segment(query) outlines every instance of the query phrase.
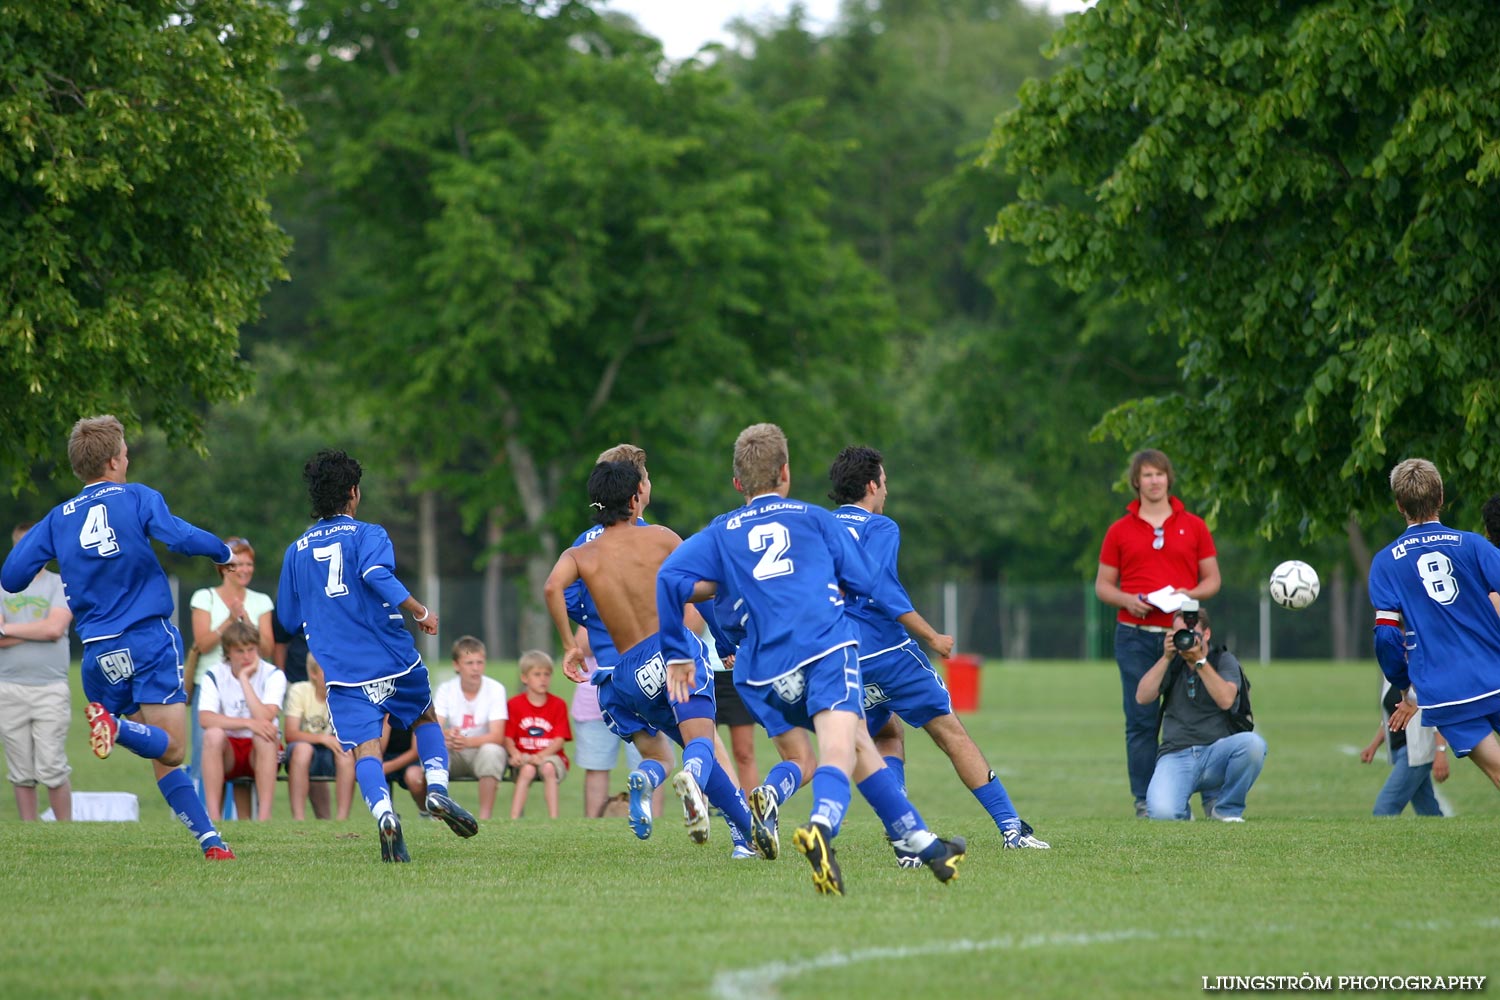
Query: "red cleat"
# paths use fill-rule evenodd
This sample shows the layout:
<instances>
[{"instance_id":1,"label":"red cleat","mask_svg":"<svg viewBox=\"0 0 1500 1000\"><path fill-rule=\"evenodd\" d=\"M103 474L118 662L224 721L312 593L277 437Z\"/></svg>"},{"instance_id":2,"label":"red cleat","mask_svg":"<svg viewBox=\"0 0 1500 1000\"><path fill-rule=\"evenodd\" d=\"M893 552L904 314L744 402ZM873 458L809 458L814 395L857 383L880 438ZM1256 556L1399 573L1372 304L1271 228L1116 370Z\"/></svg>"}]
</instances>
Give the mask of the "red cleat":
<instances>
[{"instance_id":1,"label":"red cleat","mask_svg":"<svg viewBox=\"0 0 1500 1000\"><path fill-rule=\"evenodd\" d=\"M100 703L90 702L86 709L86 720L89 727L89 739L91 748L96 757L103 759L110 757L118 731L118 723L111 713Z\"/></svg>"},{"instance_id":2,"label":"red cleat","mask_svg":"<svg viewBox=\"0 0 1500 1000\"><path fill-rule=\"evenodd\" d=\"M216 861L237 860L236 856L230 848L226 846L215 846L209 848L204 851L204 859L210 861Z\"/></svg>"}]
</instances>

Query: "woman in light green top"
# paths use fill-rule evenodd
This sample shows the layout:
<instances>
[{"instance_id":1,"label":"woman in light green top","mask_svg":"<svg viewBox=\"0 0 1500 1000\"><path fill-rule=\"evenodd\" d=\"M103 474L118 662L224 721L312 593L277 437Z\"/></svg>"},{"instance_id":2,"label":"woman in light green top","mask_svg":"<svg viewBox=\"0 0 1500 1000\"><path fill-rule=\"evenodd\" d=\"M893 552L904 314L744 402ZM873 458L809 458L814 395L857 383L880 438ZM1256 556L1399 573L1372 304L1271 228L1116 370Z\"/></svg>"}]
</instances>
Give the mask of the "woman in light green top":
<instances>
[{"instance_id":1,"label":"woman in light green top","mask_svg":"<svg viewBox=\"0 0 1500 1000\"><path fill-rule=\"evenodd\" d=\"M218 568L222 578L219 587L199 589L191 597L193 649L198 655L197 669L186 682L189 699L209 668L222 661L221 635L224 627L235 620L253 623L259 631L261 657L269 662L275 653L272 626L273 601L269 595L249 588L255 565L253 549L246 538L231 538L226 540L233 554L231 562Z\"/></svg>"}]
</instances>

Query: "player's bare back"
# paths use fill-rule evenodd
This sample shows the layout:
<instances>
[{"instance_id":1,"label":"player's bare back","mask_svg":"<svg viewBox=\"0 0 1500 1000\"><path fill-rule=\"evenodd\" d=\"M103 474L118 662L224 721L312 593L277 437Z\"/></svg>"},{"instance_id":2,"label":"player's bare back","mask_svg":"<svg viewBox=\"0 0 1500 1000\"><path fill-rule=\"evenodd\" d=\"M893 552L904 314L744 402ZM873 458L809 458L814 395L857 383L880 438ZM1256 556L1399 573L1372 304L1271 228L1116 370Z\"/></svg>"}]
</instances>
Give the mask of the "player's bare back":
<instances>
[{"instance_id":1,"label":"player's bare back","mask_svg":"<svg viewBox=\"0 0 1500 1000\"><path fill-rule=\"evenodd\" d=\"M663 561L682 541L671 529L656 525L634 525L623 523L607 527L597 538L569 551L617 650L628 650L657 631L656 576Z\"/></svg>"}]
</instances>

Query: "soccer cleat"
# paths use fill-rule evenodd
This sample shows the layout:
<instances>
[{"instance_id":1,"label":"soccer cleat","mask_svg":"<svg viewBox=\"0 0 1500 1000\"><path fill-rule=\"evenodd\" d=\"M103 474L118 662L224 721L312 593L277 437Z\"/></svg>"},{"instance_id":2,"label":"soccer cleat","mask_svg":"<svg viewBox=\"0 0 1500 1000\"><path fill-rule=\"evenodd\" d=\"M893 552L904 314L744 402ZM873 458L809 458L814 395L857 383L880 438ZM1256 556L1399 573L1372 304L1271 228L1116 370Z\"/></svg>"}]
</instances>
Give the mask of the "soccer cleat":
<instances>
[{"instance_id":1,"label":"soccer cleat","mask_svg":"<svg viewBox=\"0 0 1500 1000\"><path fill-rule=\"evenodd\" d=\"M893 849L899 868L914 870L920 868L923 864L920 854L909 849L903 839L894 839L887 837L888 841Z\"/></svg>"},{"instance_id":2,"label":"soccer cleat","mask_svg":"<svg viewBox=\"0 0 1500 1000\"><path fill-rule=\"evenodd\" d=\"M794 830L793 841L795 848L806 857L813 870L813 884L818 893L842 896L844 892L842 877L827 830L820 824L811 822Z\"/></svg>"},{"instance_id":3,"label":"soccer cleat","mask_svg":"<svg viewBox=\"0 0 1500 1000\"><path fill-rule=\"evenodd\" d=\"M693 842L701 845L708 842L711 828L707 805L695 777L689 772L684 770L678 772L672 779L673 789L682 801L684 816L684 823Z\"/></svg>"},{"instance_id":4,"label":"soccer cleat","mask_svg":"<svg viewBox=\"0 0 1500 1000\"><path fill-rule=\"evenodd\" d=\"M755 850L748 845L744 844L735 844L730 855L731 860L739 860L758 859L760 856Z\"/></svg>"},{"instance_id":5,"label":"soccer cleat","mask_svg":"<svg viewBox=\"0 0 1500 1000\"><path fill-rule=\"evenodd\" d=\"M395 813L391 812L382 817L378 824L381 846L382 862L408 863L411 859L405 844L399 819Z\"/></svg>"},{"instance_id":6,"label":"soccer cleat","mask_svg":"<svg viewBox=\"0 0 1500 1000\"><path fill-rule=\"evenodd\" d=\"M425 800L428 813L444 821L455 834L464 838L473 837L478 831L478 824L474 816L443 793L429 790Z\"/></svg>"},{"instance_id":7,"label":"soccer cleat","mask_svg":"<svg viewBox=\"0 0 1500 1000\"><path fill-rule=\"evenodd\" d=\"M1050 849L1050 844L1034 836L1033 828L1023 821L1018 821L1019 825L1006 827L1002 831L1004 847L1008 849L1020 849L1024 848L1039 849Z\"/></svg>"},{"instance_id":8,"label":"soccer cleat","mask_svg":"<svg viewBox=\"0 0 1500 1000\"><path fill-rule=\"evenodd\" d=\"M962 837L956 837L951 840L939 839L934 843L942 849L934 852L932 857L924 858L923 862L934 874L940 882L947 883L958 877L957 864L966 858L966 840Z\"/></svg>"},{"instance_id":9,"label":"soccer cleat","mask_svg":"<svg viewBox=\"0 0 1500 1000\"><path fill-rule=\"evenodd\" d=\"M627 786L629 790L629 823L637 838L644 840L650 837L652 829L652 789L649 778L643 771L633 770L627 778Z\"/></svg>"},{"instance_id":10,"label":"soccer cleat","mask_svg":"<svg viewBox=\"0 0 1500 1000\"><path fill-rule=\"evenodd\" d=\"M779 859L779 836L778 825L779 805L775 790L770 785L762 785L750 790L746 798L751 820L750 839L759 855L768 860Z\"/></svg>"},{"instance_id":11,"label":"soccer cleat","mask_svg":"<svg viewBox=\"0 0 1500 1000\"><path fill-rule=\"evenodd\" d=\"M236 856L228 845L208 847L203 853L205 860L212 861L218 861L237 860Z\"/></svg>"},{"instance_id":12,"label":"soccer cleat","mask_svg":"<svg viewBox=\"0 0 1500 1000\"><path fill-rule=\"evenodd\" d=\"M96 757L103 759L110 757L118 731L118 723L111 713L100 703L90 702L86 709L86 721L89 727L89 739L91 748Z\"/></svg>"}]
</instances>

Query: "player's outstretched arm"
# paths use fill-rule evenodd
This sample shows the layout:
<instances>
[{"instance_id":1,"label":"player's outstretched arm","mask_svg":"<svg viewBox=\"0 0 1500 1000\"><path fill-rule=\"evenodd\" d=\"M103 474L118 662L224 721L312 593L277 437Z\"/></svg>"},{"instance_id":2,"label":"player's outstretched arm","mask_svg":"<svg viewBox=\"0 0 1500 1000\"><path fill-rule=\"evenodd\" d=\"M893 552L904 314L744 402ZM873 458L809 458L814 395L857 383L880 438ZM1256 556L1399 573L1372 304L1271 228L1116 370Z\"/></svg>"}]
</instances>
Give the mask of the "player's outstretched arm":
<instances>
[{"instance_id":1,"label":"player's outstretched arm","mask_svg":"<svg viewBox=\"0 0 1500 1000\"><path fill-rule=\"evenodd\" d=\"M543 594L546 607L561 640L563 673L575 683L583 683L588 676L582 670L584 656L575 639L573 623L569 615L568 590L581 579L578 565L570 550L564 550L544 583Z\"/></svg>"},{"instance_id":2,"label":"player's outstretched arm","mask_svg":"<svg viewBox=\"0 0 1500 1000\"><path fill-rule=\"evenodd\" d=\"M166 545L172 551L183 555L208 557L221 566L232 561L233 554L227 543L216 536L172 514L160 493L148 487L138 486L144 498L143 522L148 535Z\"/></svg>"}]
</instances>

